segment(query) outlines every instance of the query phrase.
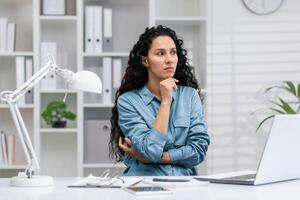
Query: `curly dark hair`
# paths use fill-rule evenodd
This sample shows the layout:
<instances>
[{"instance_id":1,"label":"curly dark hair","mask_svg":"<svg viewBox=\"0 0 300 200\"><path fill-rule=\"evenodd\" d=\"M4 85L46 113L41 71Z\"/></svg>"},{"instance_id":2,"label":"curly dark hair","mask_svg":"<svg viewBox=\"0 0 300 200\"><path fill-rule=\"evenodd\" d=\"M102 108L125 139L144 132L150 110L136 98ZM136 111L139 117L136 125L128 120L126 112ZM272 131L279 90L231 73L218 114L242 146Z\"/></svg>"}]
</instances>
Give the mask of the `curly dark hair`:
<instances>
[{"instance_id":1,"label":"curly dark hair","mask_svg":"<svg viewBox=\"0 0 300 200\"><path fill-rule=\"evenodd\" d=\"M145 29L145 32L140 35L139 39L130 52L129 57L128 64L124 75L121 82L121 85L116 93L115 103L112 112L112 116L110 120L111 124L111 132L109 146L109 153L111 158L117 161L122 161L124 153L118 146L119 137L125 138L118 124L118 118L119 118L117 106L117 101L119 96L128 91L141 88L148 82L148 71L146 67L142 64L142 57L146 57L151 46L153 40L159 36L167 36L171 37L174 42L176 46L178 61L177 67L174 76L174 78L180 82L176 83L179 85L192 87L199 90L197 81L192 72L192 68L188 62L186 55L187 55L187 51L182 47L183 43L183 40L178 38L174 30L162 25L158 25L158 26Z\"/></svg>"}]
</instances>

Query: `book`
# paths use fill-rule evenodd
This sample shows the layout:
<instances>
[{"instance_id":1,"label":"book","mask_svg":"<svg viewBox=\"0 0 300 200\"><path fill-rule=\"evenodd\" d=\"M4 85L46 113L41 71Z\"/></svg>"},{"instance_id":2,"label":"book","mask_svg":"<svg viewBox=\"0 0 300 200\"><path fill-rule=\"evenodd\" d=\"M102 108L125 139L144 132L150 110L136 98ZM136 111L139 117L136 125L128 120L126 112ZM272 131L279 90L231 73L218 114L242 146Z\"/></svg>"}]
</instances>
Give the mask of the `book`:
<instances>
[{"instance_id":1,"label":"book","mask_svg":"<svg viewBox=\"0 0 300 200\"><path fill-rule=\"evenodd\" d=\"M76 15L76 1L72 0L66 0L66 15Z\"/></svg>"}]
</instances>

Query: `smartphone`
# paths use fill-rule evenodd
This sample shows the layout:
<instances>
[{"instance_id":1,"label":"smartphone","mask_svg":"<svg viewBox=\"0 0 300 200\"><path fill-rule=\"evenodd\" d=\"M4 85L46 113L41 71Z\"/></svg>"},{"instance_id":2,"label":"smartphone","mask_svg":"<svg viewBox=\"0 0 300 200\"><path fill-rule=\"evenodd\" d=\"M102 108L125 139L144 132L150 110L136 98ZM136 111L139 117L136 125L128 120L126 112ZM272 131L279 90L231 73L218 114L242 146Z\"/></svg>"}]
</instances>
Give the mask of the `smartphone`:
<instances>
[{"instance_id":1,"label":"smartphone","mask_svg":"<svg viewBox=\"0 0 300 200\"><path fill-rule=\"evenodd\" d=\"M157 195L172 194L172 192L171 191L159 186L140 186L136 187L124 187L123 189L126 191L136 195Z\"/></svg>"}]
</instances>

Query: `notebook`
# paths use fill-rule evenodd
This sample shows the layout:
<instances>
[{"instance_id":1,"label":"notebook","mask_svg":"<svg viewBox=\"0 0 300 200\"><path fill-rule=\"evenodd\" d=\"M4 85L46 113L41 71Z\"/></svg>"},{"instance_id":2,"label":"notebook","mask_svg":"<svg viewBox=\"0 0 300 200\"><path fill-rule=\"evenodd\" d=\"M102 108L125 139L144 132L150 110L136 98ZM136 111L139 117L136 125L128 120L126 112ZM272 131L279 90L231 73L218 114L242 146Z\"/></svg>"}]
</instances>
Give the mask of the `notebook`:
<instances>
[{"instance_id":1,"label":"notebook","mask_svg":"<svg viewBox=\"0 0 300 200\"><path fill-rule=\"evenodd\" d=\"M198 180L205 181L209 181L213 183L238 184L247 185L258 185L271 183L289 180L296 179L300 178L300 115L275 115L272 124L268 138L266 143L264 149L259 165L257 169L254 173L245 173L237 172L238 176L232 176L232 172L230 176L223 175L221 176L215 175L211 175L200 177L194 177Z\"/></svg>"}]
</instances>

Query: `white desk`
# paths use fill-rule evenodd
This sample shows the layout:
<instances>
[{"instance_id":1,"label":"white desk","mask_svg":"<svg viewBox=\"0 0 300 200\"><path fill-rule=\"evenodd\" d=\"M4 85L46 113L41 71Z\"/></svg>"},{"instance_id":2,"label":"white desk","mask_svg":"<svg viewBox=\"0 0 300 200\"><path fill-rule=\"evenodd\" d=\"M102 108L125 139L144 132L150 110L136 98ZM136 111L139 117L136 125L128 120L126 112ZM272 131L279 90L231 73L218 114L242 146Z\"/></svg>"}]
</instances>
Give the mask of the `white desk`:
<instances>
[{"instance_id":1,"label":"white desk","mask_svg":"<svg viewBox=\"0 0 300 200\"><path fill-rule=\"evenodd\" d=\"M55 178L55 186L51 188L25 188L9 187L9 179L2 178L0 181L0 199L3 200L116 200L139 199L186 200L194 199L205 200L259 200L300 200L300 180L283 182L279 183L260 186L242 186L234 185L212 184L195 188L178 188L173 190L174 195L156 196L149 196L137 197L120 189L86 188L68 188L66 186L79 179L77 178Z\"/></svg>"}]
</instances>

